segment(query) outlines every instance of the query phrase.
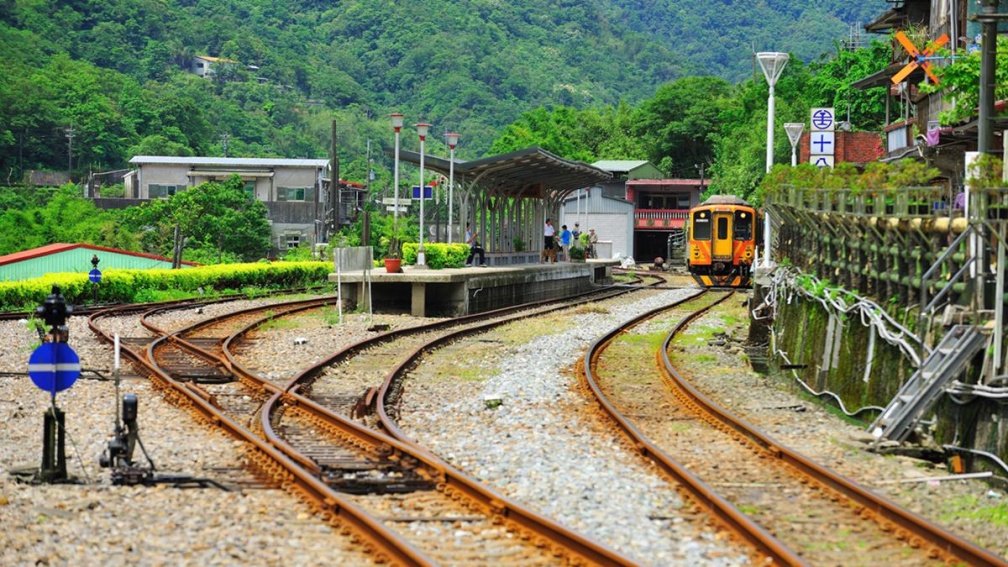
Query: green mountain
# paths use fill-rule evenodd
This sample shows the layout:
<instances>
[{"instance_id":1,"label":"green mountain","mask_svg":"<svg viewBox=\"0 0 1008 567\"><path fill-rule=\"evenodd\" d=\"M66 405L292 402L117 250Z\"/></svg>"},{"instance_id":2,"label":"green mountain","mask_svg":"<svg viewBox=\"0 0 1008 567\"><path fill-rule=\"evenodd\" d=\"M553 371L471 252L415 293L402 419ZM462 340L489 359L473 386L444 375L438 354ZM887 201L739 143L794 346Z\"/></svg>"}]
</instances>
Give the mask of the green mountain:
<instances>
[{"instance_id":1,"label":"green mountain","mask_svg":"<svg viewBox=\"0 0 1008 567\"><path fill-rule=\"evenodd\" d=\"M541 106L612 106L623 101L634 105L653 96L658 86L683 77L712 74L734 83L754 77L753 51L787 51L806 62L835 51L835 45L888 7L887 1L719 0L523 0L327 1L305 0L97 0L55 1L0 0L0 52L5 62L5 79L0 86L0 164L7 175L29 169L82 170L119 168L135 153L315 157L327 155L332 117L342 138L358 150L368 138L386 145L391 136L386 114L403 111L408 123L431 122L433 139L450 130L463 133L460 154L479 155L520 114ZM186 72L196 54L224 58L237 63L221 66L213 81Z\"/></svg>"}]
</instances>

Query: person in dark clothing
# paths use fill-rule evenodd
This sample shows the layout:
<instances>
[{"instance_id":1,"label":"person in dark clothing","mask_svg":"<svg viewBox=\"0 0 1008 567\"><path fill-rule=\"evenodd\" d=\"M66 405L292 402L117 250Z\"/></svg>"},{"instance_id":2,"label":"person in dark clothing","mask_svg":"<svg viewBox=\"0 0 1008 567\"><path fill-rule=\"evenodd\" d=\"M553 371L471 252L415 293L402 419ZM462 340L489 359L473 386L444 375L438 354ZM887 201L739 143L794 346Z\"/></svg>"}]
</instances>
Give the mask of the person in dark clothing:
<instances>
[{"instance_id":1,"label":"person in dark clothing","mask_svg":"<svg viewBox=\"0 0 1008 567\"><path fill-rule=\"evenodd\" d=\"M478 233L471 230L471 225L467 221L466 226L466 241L470 248L470 253L466 261L466 265L468 266L472 264L475 256L477 253L479 256L481 266L485 266L485 253L478 240Z\"/></svg>"}]
</instances>

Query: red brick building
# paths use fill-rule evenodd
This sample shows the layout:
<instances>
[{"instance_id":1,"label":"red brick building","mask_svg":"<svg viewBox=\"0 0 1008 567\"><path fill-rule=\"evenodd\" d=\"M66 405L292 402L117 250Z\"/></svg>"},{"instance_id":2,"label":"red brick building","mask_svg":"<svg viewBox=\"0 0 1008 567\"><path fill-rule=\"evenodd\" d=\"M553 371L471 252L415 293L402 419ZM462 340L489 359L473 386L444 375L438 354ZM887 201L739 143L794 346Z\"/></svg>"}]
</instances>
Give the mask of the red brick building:
<instances>
[{"instance_id":1,"label":"red brick building","mask_svg":"<svg viewBox=\"0 0 1008 567\"><path fill-rule=\"evenodd\" d=\"M836 163L850 162L862 167L869 162L873 162L886 155L882 139L878 132L857 132L837 130L835 134L835 149L834 158ZM810 147L809 142L810 132L806 131L802 135L797 147L798 151L798 163L810 163Z\"/></svg>"}]
</instances>

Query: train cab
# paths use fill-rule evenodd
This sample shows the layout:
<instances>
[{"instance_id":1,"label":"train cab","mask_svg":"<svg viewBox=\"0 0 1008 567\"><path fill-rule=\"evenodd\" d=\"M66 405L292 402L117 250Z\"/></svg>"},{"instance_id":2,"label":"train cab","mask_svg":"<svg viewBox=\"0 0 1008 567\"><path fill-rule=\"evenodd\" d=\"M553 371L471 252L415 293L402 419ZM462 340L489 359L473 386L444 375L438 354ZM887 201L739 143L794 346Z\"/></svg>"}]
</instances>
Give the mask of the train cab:
<instances>
[{"instance_id":1,"label":"train cab","mask_svg":"<svg viewBox=\"0 0 1008 567\"><path fill-rule=\"evenodd\" d=\"M690 210L688 225L688 248L687 252L689 269L695 280L704 287L749 287L751 280L751 268L755 258L757 235L760 230L758 211L747 202L739 197L716 195Z\"/></svg>"}]
</instances>

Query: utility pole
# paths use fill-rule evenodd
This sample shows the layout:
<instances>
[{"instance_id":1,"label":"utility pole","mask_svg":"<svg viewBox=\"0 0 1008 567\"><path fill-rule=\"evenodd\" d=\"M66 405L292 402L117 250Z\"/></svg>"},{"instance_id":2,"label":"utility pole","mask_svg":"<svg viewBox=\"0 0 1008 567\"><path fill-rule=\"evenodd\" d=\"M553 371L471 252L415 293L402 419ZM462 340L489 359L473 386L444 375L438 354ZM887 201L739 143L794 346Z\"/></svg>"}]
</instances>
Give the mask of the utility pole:
<instances>
[{"instance_id":1,"label":"utility pole","mask_svg":"<svg viewBox=\"0 0 1008 567\"><path fill-rule=\"evenodd\" d=\"M367 171L365 181L365 198L363 203L359 203L359 198L355 198L354 202L363 217L362 222L362 227L361 242L362 246L370 246L370 209L369 205L371 197L371 189L370 184L373 174L371 154L371 142L369 137L367 140L367 154L366 158L367 166Z\"/></svg>"},{"instance_id":2,"label":"utility pole","mask_svg":"<svg viewBox=\"0 0 1008 567\"><path fill-rule=\"evenodd\" d=\"M72 157L73 139L75 135L74 129L72 125L67 129L65 136L66 136L68 140L68 181L72 175Z\"/></svg>"},{"instance_id":3,"label":"utility pole","mask_svg":"<svg viewBox=\"0 0 1008 567\"><path fill-rule=\"evenodd\" d=\"M338 229L340 196L340 165L338 155L337 130L337 125L334 119L331 124L331 163L332 177L330 185L330 192L328 202L326 205L327 211L327 215L326 222L328 230L333 233Z\"/></svg>"},{"instance_id":4,"label":"utility pole","mask_svg":"<svg viewBox=\"0 0 1008 567\"><path fill-rule=\"evenodd\" d=\"M998 22L1008 20L1008 15L998 13L1000 0L980 0L981 12L972 17L981 24L981 51L977 150L981 154L993 153L993 128L996 57L997 28ZM975 272L975 304L979 310L984 304L984 269L977 268ZM974 245L975 259L986 258L985 245L981 238L974 237ZM979 262L979 266L985 266L988 262Z\"/></svg>"},{"instance_id":5,"label":"utility pole","mask_svg":"<svg viewBox=\"0 0 1008 567\"><path fill-rule=\"evenodd\" d=\"M997 22L1005 18L997 13L1000 0L982 0L981 12L974 17L981 23L981 55L979 101L978 132L978 152L983 153L989 153L993 151L993 132L992 125L996 58Z\"/></svg>"}]
</instances>

